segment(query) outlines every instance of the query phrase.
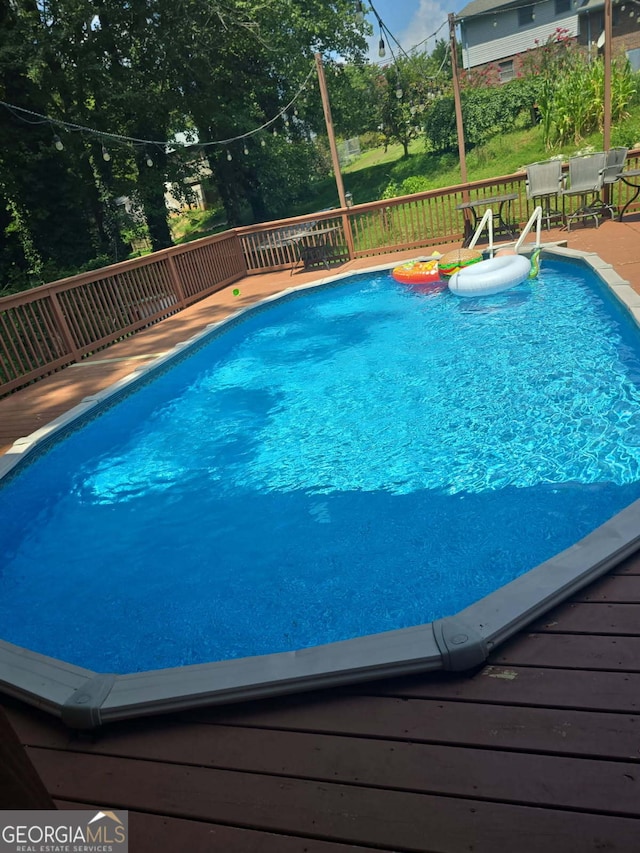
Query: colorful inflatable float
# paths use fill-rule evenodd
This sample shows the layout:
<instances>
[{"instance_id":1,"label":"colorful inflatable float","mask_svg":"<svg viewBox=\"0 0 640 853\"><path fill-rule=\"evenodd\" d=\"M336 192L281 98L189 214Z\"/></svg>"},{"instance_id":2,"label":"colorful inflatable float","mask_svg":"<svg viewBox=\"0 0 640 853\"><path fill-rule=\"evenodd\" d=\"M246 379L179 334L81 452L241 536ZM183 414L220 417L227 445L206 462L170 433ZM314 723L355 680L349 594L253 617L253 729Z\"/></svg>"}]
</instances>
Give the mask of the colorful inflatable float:
<instances>
[{"instance_id":1,"label":"colorful inflatable float","mask_svg":"<svg viewBox=\"0 0 640 853\"><path fill-rule=\"evenodd\" d=\"M472 297L492 295L505 291L537 275L539 268L539 250L533 253L531 259L515 253L501 254L487 260L483 260L471 267L460 270L449 278L448 286L451 291L457 295L465 297Z\"/></svg>"},{"instance_id":2,"label":"colorful inflatable float","mask_svg":"<svg viewBox=\"0 0 640 853\"><path fill-rule=\"evenodd\" d=\"M461 248L449 252L441 256L438 263L440 273L445 276L451 276L463 269L482 261L483 257L482 253L477 250Z\"/></svg>"},{"instance_id":3,"label":"colorful inflatable float","mask_svg":"<svg viewBox=\"0 0 640 853\"><path fill-rule=\"evenodd\" d=\"M393 278L400 283L417 285L426 284L437 284L440 280L440 275L438 267L439 261L439 256L426 260L418 260L407 262L392 269L391 273Z\"/></svg>"}]
</instances>

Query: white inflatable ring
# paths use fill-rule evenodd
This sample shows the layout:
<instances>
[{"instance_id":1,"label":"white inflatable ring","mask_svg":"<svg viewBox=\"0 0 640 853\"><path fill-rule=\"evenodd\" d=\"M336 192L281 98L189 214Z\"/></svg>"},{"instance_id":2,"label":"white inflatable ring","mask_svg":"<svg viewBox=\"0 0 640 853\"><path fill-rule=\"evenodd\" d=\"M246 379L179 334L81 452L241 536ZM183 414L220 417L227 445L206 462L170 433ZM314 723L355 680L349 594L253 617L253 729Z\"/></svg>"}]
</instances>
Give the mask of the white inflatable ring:
<instances>
[{"instance_id":1,"label":"white inflatable ring","mask_svg":"<svg viewBox=\"0 0 640 853\"><path fill-rule=\"evenodd\" d=\"M504 291L521 283L529 277L531 270L531 264L528 258L521 255L502 255L468 266L451 276L448 283L449 289L454 293L460 296L472 297L495 294Z\"/></svg>"}]
</instances>

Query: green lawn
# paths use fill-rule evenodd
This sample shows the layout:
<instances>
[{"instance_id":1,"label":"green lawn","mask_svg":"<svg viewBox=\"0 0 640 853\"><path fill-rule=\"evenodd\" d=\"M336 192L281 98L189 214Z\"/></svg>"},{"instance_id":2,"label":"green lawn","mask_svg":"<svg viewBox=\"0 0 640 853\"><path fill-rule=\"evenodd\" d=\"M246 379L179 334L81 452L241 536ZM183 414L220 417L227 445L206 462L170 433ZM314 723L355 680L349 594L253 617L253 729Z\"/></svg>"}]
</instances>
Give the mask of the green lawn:
<instances>
[{"instance_id":1,"label":"green lawn","mask_svg":"<svg viewBox=\"0 0 640 853\"><path fill-rule=\"evenodd\" d=\"M345 191L351 193L355 204L378 200L385 194L400 195L460 184L461 178L457 153L440 154L425 151L424 140L417 140L411 143L409 157L403 158L402 146L394 145L368 150L342 170ZM468 181L480 180L521 171L527 164L559 155L566 159L584 149L602 150L603 144L602 133L596 133L579 143L548 151L544 146L540 128L536 127L497 136L486 144L466 153ZM335 179L331 176L313 186L305 200L291 207L290 215L300 215L339 206ZM640 142L640 107L635 107L627 120L612 130L611 146L623 145L630 147ZM217 210L217 228L208 229L209 223L195 215L209 212L192 211L187 214L188 222L179 222L179 243L223 229L220 223L221 214Z\"/></svg>"}]
</instances>

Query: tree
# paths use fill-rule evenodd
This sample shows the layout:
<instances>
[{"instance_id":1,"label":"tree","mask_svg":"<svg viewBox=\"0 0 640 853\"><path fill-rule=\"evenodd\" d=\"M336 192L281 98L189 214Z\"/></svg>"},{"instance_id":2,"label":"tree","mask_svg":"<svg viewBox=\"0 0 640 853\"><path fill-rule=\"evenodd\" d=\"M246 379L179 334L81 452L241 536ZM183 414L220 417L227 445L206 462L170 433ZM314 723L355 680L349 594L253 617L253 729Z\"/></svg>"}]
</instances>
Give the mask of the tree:
<instances>
[{"instance_id":1,"label":"tree","mask_svg":"<svg viewBox=\"0 0 640 853\"><path fill-rule=\"evenodd\" d=\"M422 134L421 124L435 86L435 78L429 74L433 67L433 62L424 54L399 57L394 64L385 68L379 80L378 90L382 105L381 110L383 131L389 139L397 141L403 146L404 156L408 156L410 142Z\"/></svg>"},{"instance_id":2,"label":"tree","mask_svg":"<svg viewBox=\"0 0 640 853\"><path fill-rule=\"evenodd\" d=\"M164 0L0 0L0 89L3 100L19 106L1 131L0 189L7 201L6 228L20 235L23 266L40 279L122 255L116 199L125 195L136 204L155 249L171 244L164 198L166 183L182 184L188 160L179 147L165 144L179 131L191 130L210 156L214 177L231 221L264 218L302 190L315 173L317 157L311 138L321 127L312 99L278 122L279 137L237 139L275 116L294 98L313 65L314 51L339 54L349 59L362 57L366 44L355 24L355 4L349 0L184 0L179 4ZM62 151L52 145L54 134L62 138Z\"/></svg>"}]
</instances>

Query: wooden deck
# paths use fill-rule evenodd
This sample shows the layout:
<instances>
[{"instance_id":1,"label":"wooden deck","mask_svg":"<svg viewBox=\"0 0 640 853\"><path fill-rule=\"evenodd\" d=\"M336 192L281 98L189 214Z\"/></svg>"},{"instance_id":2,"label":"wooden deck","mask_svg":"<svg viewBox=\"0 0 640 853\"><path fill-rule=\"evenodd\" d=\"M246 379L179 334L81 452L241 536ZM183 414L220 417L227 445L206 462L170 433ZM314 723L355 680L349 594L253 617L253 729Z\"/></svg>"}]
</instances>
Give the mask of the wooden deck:
<instances>
[{"instance_id":1,"label":"wooden deck","mask_svg":"<svg viewBox=\"0 0 640 853\"><path fill-rule=\"evenodd\" d=\"M204 710L113 725L90 736L71 733L50 717L8 699L3 704L30 758L59 808L112 808L129 809L132 852L347 853L369 850L456 853L571 853L640 851L640 554L636 556L494 652L487 665L473 675L427 675L238 706ZM49 420L56 409L62 410L133 368L132 356L148 357L173 345L173 327L186 338L234 300L219 294L96 357L95 365L70 368L0 402L0 417L5 443ZM640 292L639 222L576 229L569 236L569 247L596 251ZM301 281L287 276L254 278L240 284L241 298L250 299L272 288Z\"/></svg>"}]
</instances>

